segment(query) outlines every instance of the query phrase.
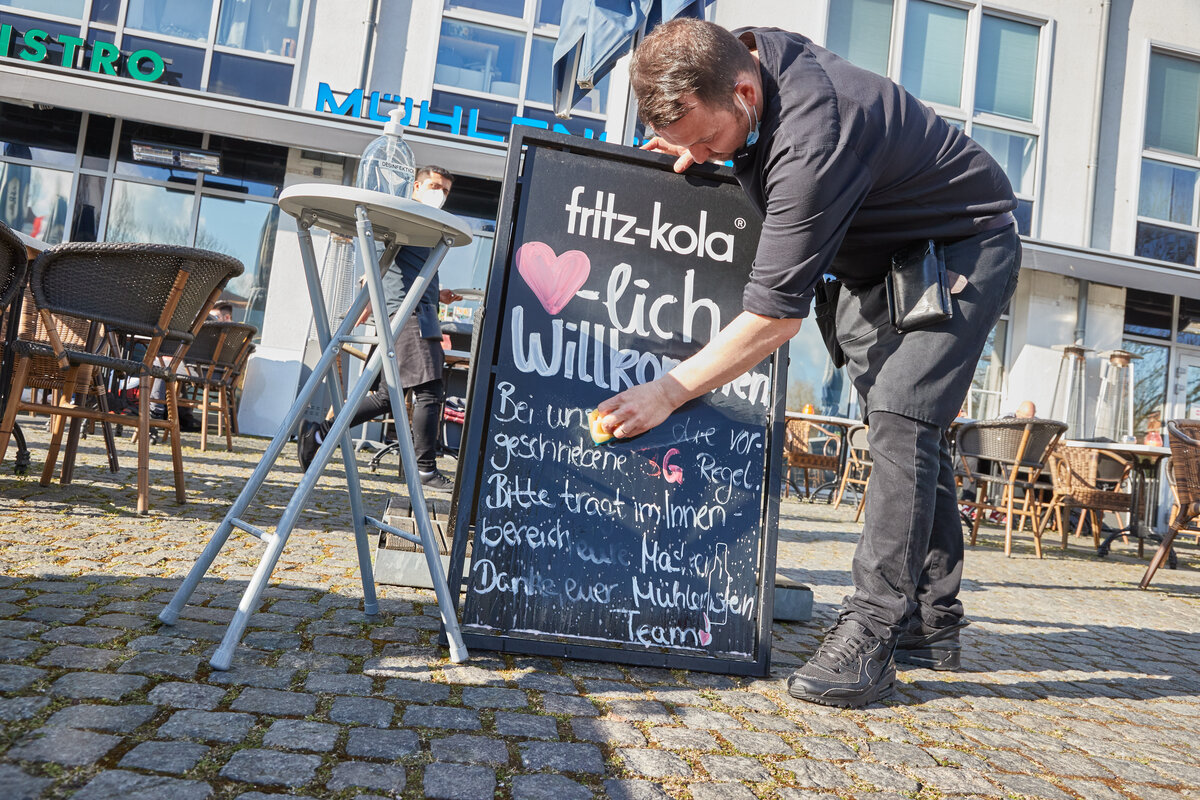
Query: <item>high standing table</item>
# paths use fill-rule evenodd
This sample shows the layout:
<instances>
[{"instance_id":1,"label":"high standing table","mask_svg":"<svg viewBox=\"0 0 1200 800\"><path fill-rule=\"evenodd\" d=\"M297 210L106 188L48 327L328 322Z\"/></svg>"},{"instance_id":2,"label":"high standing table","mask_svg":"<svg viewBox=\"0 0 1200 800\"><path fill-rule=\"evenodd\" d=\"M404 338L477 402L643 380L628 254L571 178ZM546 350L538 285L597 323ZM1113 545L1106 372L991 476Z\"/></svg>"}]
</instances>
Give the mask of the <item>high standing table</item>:
<instances>
[{"instance_id":1,"label":"high standing table","mask_svg":"<svg viewBox=\"0 0 1200 800\"><path fill-rule=\"evenodd\" d=\"M1130 458L1134 464L1131 476L1131 507L1129 528L1113 532L1104 539L1097 550L1097 556L1107 557L1112 542L1117 536L1128 533L1138 538L1139 557L1143 555L1144 541L1147 535L1158 536L1151 525L1142 523L1142 512L1148 512L1150 496L1146 491L1147 485L1157 485L1158 468L1163 459L1170 455L1170 449L1166 447L1132 443L1078 441L1073 440L1062 440L1066 446L1088 448L1107 451Z\"/></svg>"},{"instance_id":2,"label":"high standing table","mask_svg":"<svg viewBox=\"0 0 1200 800\"><path fill-rule=\"evenodd\" d=\"M172 625L235 527L268 544L220 645L209 662L218 670L228 669L239 641L298 518L336 448L341 447L364 593L364 611L369 617L378 613L367 527L379 528L421 546L430 570L453 662L461 662L467 657L425 501L395 357L395 342L449 248L471 242L469 227L453 215L409 199L340 185L300 184L282 191L278 207L297 219L301 254L322 355L293 403L248 482L159 619ZM396 434L418 534L397 530L365 514L354 447L349 432L352 416L382 369L396 423ZM274 532L264 531L242 519L322 382L326 383L335 415L331 427L283 512ZM314 226L358 240L357 251L364 265L365 287L359 291L337 332L331 336L310 229ZM398 249L404 245L432 247L432 253L387 326L378 325L376 336L351 336L356 321L369 301L375 320L388 320L380 264L391 264ZM378 345L343 402L336 359L344 344ZM376 242L384 244L382 256L377 253Z\"/></svg>"}]
</instances>

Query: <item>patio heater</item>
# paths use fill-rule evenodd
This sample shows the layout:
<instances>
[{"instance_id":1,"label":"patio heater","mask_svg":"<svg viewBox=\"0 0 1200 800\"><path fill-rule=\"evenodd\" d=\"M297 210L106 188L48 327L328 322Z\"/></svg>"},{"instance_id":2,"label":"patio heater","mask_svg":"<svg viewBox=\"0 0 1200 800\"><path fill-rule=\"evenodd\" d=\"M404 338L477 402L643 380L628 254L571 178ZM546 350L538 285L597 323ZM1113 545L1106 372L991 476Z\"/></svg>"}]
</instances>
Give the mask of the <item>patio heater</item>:
<instances>
[{"instance_id":1,"label":"patio heater","mask_svg":"<svg viewBox=\"0 0 1200 800\"><path fill-rule=\"evenodd\" d=\"M1051 418L1065 422L1068 426L1069 438L1083 438L1087 436L1085 429L1086 421L1086 355L1091 349L1078 344L1057 345L1052 348L1062 352L1051 410Z\"/></svg>"},{"instance_id":2,"label":"patio heater","mask_svg":"<svg viewBox=\"0 0 1200 800\"><path fill-rule=\"evenodd\" d=\"M331 324L335 329L345 318L355 294L356 250L354 240L336 233L330 233L323 262L319 273L322 293ZM323 420L330 402L324 392L316 392L305 409L305 418L314 421ZM304 365L312 367L321 353L316 330L315 318L310 324L306 343ZM343 366L343 378L346 378Z\"/></svg>"},{"instance_id":3,"label":"patio heater","mask_svg":"<svg viewBox=\"0 0 1200 800\"><path fill-rule=\"evenodd\" d=\"M1123 442L1135 442L1134 425L1134 366L1132 361L1142 356L1120 349L1100 354L1107 360L1102 363L1101 384L1096 409L1096 436Z\"/></svg>"}]
</instances>

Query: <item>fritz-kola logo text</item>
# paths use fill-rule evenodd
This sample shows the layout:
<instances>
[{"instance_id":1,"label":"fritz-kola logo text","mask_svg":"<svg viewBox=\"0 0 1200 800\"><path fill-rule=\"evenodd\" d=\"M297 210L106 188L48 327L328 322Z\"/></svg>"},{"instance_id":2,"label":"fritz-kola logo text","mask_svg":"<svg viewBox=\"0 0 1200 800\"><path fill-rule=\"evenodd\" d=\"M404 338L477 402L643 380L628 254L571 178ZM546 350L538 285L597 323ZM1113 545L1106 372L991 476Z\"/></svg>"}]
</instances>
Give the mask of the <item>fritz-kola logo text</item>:
<instances>
[{"instance_id":1,"label":"fritz-kola logo text","mask_svg":"<svg viewBox=\"0 0 1200 800\"><path fill-rule=\"evenodd\" d=\"M565 206L568 217L567 233L630 245L638 244L638 237L649 237L650 247L681 255L695 255L700 258L708 257L716 261L733 263L734 235L727 233L707 230L708 213L701 210L697 227L662 220L662 203L654 202L650 227L639 227L637 215L621 214L614 211L615 193L596 191L594 207L581 206L579 201L585 190L585 186L576 186L572 191L570 203Z\"/></svg>"}]
</instances>

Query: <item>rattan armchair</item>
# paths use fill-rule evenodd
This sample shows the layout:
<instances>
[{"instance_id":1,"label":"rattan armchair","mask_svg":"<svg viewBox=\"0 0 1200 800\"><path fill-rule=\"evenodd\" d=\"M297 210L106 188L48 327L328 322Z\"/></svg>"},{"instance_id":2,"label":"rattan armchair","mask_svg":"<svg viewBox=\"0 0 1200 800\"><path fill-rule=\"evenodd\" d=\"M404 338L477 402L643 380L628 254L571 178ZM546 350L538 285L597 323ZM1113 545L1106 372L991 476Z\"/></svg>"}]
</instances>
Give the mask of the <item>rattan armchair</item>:
<instances>
[{"instance_id":1,"label":"rattan armchair","mask_svg":"<svg viewBox=\"0 0 1200 800\"><path fill-rule=\"evenodd\" d=\"M1043 557L1040 540L1043 524L1035 485L1045 465L1047 455L1068 427L1059 421L1030 418L1005 418L964 424L957 433L956 446L964 475L976 485L975 499L963 498L961 504L975 509L970 544L975 545L984 511L996 510L1005 514L1005 555L1011 555L1014 517L1022 517L1021 530L1027 520L1032 526L1037 557ZM994 471L986 472L979 466L987 462ZM1024 492L1020 504L1017 503L1017 490Z\"/></svg>"},{"instance_id":2,"label":"rattan armchair","mask_svg":"<svg viewBox=\"0 0 1200 800\"><path fill-rule=\"evenodd\" d=\"M9 307L19 294L24 285L27 267L27 257L25 244L0 220L0 316Z\"/></svg>"},{"instance_id":3,"label":"rattan armchair","mask_svg":"<svg viewBox=\"0 0 1200 800\"><path fill-rule=\"evenodd\" d=\"M179 376L179 405L199 409L201 424L201 451L207 450L210 403L210 392L217 392L217 424L218 436L223 430L227 443L227 451L232 451L231 396L240 365L244 363L243 358L252 346L251 341L258 331L254 326L240 323L210 321L204 323L184 358L185 374Z\"/></svg>"},{"instance_id":4,"label":"rattan armchair","mask_svg":"<svg viewBox=\"0 0 1200 800\"><path fill-rule=\"evenodd\" d=\"M1109 451L1083 446L1058 445L1050 454L1048 469L1053 485L1053 495L1045 510L1044 523L1053 512L1057 527L1061 533L1063 550L1068 547L1069 525L1065 524L1063 512L1073 508L1079 509L1080 515L1075 530L1076 536L1080 535L1085 518L1090 521L1094 546L1100 547L1100 536L1104 511L1116 514L1129 513L1132 507L1132 493L1119 488L1129 477L1131 465L1127 460Z\"/></svg>"},{"instance_id":5,"label":"rattan armchair","mask_svg":"<svg viewBox=\"0 0 1200 800\"><path fill-rule=\"evenodd\" d=\"M868 426L860 425L850 429L847 435L847 456L838 490L834 500L834 507L840 506L846 490L848 486L854 486L859 496L855 519L858 523L865 506L866 492L869 482L872 464L868 441Z\"/></svg>"},{"instance_id":6,"label":"rattan armchair","mask_svg":"<svg viewBox=\"0 0 1200 800\"><path fill-rule=\"evenodd\" d=\"M73 400L81 371L93 368L105 369L139 378L138 453L138 511L145 514L149 506L149 427L165 428L170 433L177 503L185 502L183 466L174 386L167 386L167 420L151 420L149 387L155 377L172 384L179 362L226 282L243 271L242 263L232 257L203 250L154 244L71 243L49 248L34 261L30 282L37 315L50 342L21 338L14 343L15 365L12 396L0 425L0 460L4 456L16 414L21 411L50 414L53 420L42 485L50 483L60 446L66 417L116 422L128 421L128 417L84 407ZM55 405L22 400L22 392L34 357L54 358L63 374L64 388ZM82 341L60 335L63 326L87 324L89 335ZM175 342L173 362L165 366L155 362L164 343ZM99 337L93 324L104 328Z\"/></svg>"},{"instance_id":7,"label":"rattan armchair","mask_svg":"<svg viewBox=\"0 0 1200 800\"><path fill-rule=\"evenodd\" d=\"M809 470L836 472L840 466L840 439L836 434L810 421L802 419L787 419L785 433L785 462L789 472L788 479L785 483L785 496L788 496L791 485L790 474L792 469L802 469L806 497L810 493ZM822 436L816 442L818 448L814 448L814 432Z\"/></svg>"},{"instance_id":8,"label":"rattan armchair","mask_svg":"<svg viewBox=\"0 0 1200 800\"><path fill-rule=\"evenodd\" d=\"M1172 420L1167 423L1168 438L1171 452L1170 465L1177 501L1168 530L1138 586L1143 589L1148 587L1156 572L1168 558L1175 538L1179 531L1200 515L1200 421Z\"/></svg>"}]
</instances>

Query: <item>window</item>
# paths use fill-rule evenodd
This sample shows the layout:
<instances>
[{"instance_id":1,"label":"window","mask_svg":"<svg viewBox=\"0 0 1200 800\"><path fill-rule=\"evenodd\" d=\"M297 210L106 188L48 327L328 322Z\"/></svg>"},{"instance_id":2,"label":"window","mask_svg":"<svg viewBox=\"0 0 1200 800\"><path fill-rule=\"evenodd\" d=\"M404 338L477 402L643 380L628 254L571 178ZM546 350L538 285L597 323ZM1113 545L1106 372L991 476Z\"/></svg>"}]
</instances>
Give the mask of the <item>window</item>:
<instances>
[{"instance_id":1,"label":"window","mask_svg":"<svg viewBox=\"0 0 1200 800\"><path fill-rule=\"evenodd\" d=\"M26 10L44 14L79 19L82 15L86 0L5 0L4 4L13 8Z\"/></svg>"},{"instance_id":2,"label":"window","mask_svg":"<svg viewBox=\"0 0 1200 800\"><path fill-rule=\"evenodd\" d=\"M206 40L209 32L213 0L129 0L124 27L171 37L199 41Z\"/></svg>"},{"instance_id":3,"label":"window","mask_svg":"<svg viewBox=\"0 0 1200 800\"><path fill-rule=\"evenodd\" d=\"M932 0L830 0L827 47L863 67L896 79L908 91L931 106L950 123L972 137L998 161L1011 182L1019 203L1015 213L1020 233L1029 235L1034 227L1045 89L1039 69L1044 44L1043 21L1018 18L975 3L955 3ZM893 50L899 54L899 70L888 68Z\"/></svg>"},{"instance_id":4,"label":"window","mask_svg":"<svg viewBox=\"0 0 1200 800\"><path fill-rule=\"evenodd\" d=\"M1164 415L1167 393L1168 366L1170 355L1170 348L1164 345L1153 344L1129 339L1122 341L1122 349L1141 357L1132 361L1134 373L1134 430L1139 442L1144 442L1146 432L1151 429L1158 430Z\"/></svg>"},{"instance_id":5,"label":"window","mask_svg":"<svg viewBox=\"0 0 1200 800\"><path fill-rule=\"evenodd\" d=\"M1000 401L1002 396L1008 328L1008 312L1006 312L989 333L975 370L965 405L966 416L979 419L994 419L1001 415Z\"/></svg>"},{"instance_id":6,"label":"window","mask_svg":"<svg viewBox=\"0 0 1200 800\"><path fill-rule=\"evenodd\" d=\"M252 2L248 0L226 0L222 3L218 31L218 45L273 55L295 57L301 19L302 0L276 0L272 2Z\"/></svg>"},{"instance_id":7,"label":"window","mask_svg":"<svg viewBox=\"0 0 1200 800\"><path fill-rule=\"evenodd\" d=\"M1135 240L1135 255L1192 266L1197 266L1197 242L1200 228L1200 61L1156 51L1151 54Z\"/></svg>"},{"instance_id":8,"label":"window","mask_svg":"<svg viewBox=\"0 0 1200 800\"><path fill-rule=\"evenodd\" d=\"M449 115L455 105L478 110L477 130L507 136L513 115L546 123L551 127L560 124L575 133L589 129L598 133L604 129L608 89L607 76L572 109L572 120L564 122L554 117L553 53L563 0L445 0L430 103L434 112Z\"/></svg>"}]
</instances>

